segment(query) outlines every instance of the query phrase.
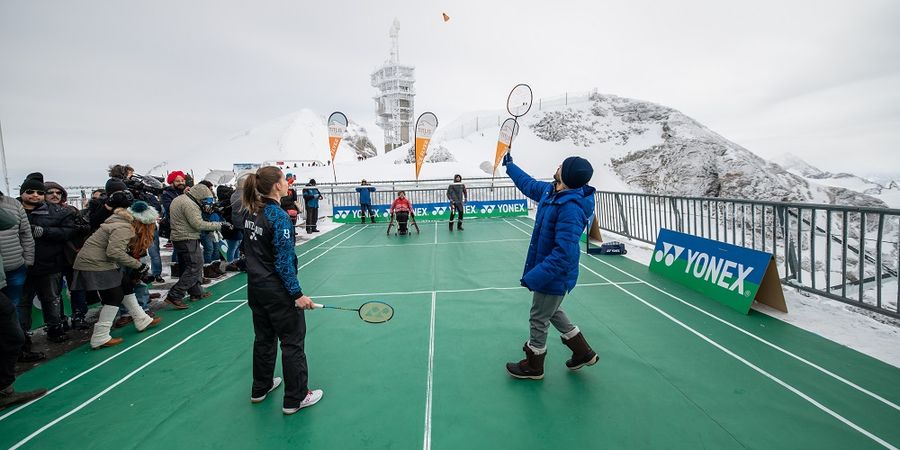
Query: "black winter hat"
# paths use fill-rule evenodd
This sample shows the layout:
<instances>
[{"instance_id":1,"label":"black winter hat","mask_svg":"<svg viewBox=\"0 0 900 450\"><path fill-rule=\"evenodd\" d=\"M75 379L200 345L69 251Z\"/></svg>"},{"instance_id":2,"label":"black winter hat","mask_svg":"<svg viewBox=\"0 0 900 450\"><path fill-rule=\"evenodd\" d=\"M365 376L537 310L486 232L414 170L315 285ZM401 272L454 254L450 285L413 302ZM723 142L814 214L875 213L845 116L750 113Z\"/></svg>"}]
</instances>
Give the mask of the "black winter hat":
<instances>
[{"instance_id":1,"label":"black winter hat","mask_svg":"<svg viewBox=\"0 0 900 450\"><path fill-rule=\"evenodd\" d=\"M111 194L117 191L123 191L127 190L127 186L123 180L119 178L114 177L109 179L106 183L105 188L107 194Z\"/></svg>"},{"instance_id":2,"label":"black winter hat","mask_svg":"<svg viewBox=\"0 0 900 450\"><path fill-rule=\"evenodd\" d=\"M585 159L577 156L573 156L565 159L562 164L561 169L561 179L566 186L574 189L581 188L589 182L593 174L593 169L590 163Z\"/></svg>"},{"instance_id":3,"label":"black winter hat","mask_svg":"<svg viewBox=\"0 0 900 450\"><path fill-rule=\"evenodd\" d=\"M120 208L127 208L131 206L134 202L134 198L132 192L125 190L127 191L119 191L111 193L106 201L106 205L113 209Z\"/></svg>"},{"instance_id":4,"label":"black winter hat","mask_svg":"<svg viewBox=\"0 0 900 450\"><path fill-rule=\"evenodd\" d=\"M28 175L25 180L21 185L20 190L20 195L25 193L25 191L30 190L46 191L46 187L44 184L44 179L42 173L36 172Z\"/></svg>"}]
</instances>

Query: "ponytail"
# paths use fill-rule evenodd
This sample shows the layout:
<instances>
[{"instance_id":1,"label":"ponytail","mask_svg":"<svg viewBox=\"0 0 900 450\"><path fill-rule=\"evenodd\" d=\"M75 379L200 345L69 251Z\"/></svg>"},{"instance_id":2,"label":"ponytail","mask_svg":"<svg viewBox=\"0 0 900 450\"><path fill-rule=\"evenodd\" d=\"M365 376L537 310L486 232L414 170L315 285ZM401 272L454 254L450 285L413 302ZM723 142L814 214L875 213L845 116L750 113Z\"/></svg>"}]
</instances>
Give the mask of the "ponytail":
<instances>
[{"instance_id":1,"label":"ponytail","mask_svg":"<svg viewBox=\"0 0 900 450\"><path fill-rule=\"evenodd\" d=\"M258 213L263 207L262 197L270 194L276 183L283 179L283 173L278 167L272 166L267 166L259 169L254 173L249 173L243 181L243 188L241 200L243 208L247 210L252 214Z\"/></svg>"}]
</instances>

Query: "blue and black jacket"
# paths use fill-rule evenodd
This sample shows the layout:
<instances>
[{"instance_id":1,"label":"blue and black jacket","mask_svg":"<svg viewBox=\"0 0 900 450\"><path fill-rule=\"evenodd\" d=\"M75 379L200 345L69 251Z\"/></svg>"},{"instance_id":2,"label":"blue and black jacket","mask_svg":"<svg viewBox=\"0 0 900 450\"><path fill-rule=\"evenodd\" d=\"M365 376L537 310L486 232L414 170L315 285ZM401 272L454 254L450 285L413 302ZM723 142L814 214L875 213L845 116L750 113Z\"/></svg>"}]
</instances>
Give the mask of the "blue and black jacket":
<instances>
[{"instance_id":1,"label":"blue and black jacket","mask_svg":"<svg viewBox=\"0 0 900 450\"><path fill-rule=\"evenodd\" d=\"M244 238L243 243L246 256L246 263L248 278L248 289L265 296L282 299L286 294L292 300L303 295L297 275L297 259L294 248L295 238L294 228L288 215L280 206L279 202L269 199L263 199L264 207L259 213L247 215L244 224Z\"/></svg>"},{"instance_id":2,"label":"blue and black jacket","mask_svg":"<svg viewBox=\"0 0 900 450\"><path fill-rule=\"evenodd\" d=\"M580 250L579 245L581 236L593 215L595 188L587 185L580 188L556 192L553 184L536 180L511 162L507 167L507 173L521 192L531 199L538 203L534 226L522 278L519 282L531 291L552 295L564 295L574 288L578 275Z\"/></svg>"},{"instance_id":3,"label":"blue and black jacket","mask_svg":"<svg viewBox=\"0 0 900 450\"><path fill-rule=\"evenodd\" d=\"M361 186L355 188L359 195L359 203L362 205L371 205L371 193L375 192L376 188L372 186Z\"/></svg>"}]
</instances>

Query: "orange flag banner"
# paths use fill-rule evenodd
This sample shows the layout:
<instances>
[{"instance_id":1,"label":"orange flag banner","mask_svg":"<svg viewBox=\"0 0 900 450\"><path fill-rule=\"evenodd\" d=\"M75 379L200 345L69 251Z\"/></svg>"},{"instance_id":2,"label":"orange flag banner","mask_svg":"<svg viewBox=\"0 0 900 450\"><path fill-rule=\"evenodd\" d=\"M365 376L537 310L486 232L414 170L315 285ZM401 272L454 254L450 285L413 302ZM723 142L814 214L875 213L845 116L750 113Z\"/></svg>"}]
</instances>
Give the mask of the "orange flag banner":
<instances>
[{"instance_id":1,"label":"orange flag banner","mask_svg":"<svg viewBox=\"0 0 900 450\"><path fill-rule=\"evenodd\" d=\"M347 117L342 112L334 112L329 116L327 127L328 125L329 141L330 153L332 164L333 162L340 143L347 129L348 123Z\"/></svg>"},{"instance_id":2,"label":"orange flag banner","mask_svg":"<svg viewBox=\"0 0 900 450\"><path fill-rule=\"evenodd\" d=\"M512 118L508 118L503 123L500 128L498 141L495 156L495 160L493 170L495 172L502 159L512 145L512 141L517 135L519 128L516 120Z\"/></svg>"},{"instance_id":3,"label":"orange flag banner","mask_svg":"<svg viewBox=\"0 0 900 450\"><path fill-rule=\"evenodd\" d=\"M435 114L430 112L426 112L420 115L416 123L415 132L415 174L416 180L418 180L420 171L425 159L427 153L427 149L431 139L438 125L438 120Z\"/></svg>"}]
</instances>

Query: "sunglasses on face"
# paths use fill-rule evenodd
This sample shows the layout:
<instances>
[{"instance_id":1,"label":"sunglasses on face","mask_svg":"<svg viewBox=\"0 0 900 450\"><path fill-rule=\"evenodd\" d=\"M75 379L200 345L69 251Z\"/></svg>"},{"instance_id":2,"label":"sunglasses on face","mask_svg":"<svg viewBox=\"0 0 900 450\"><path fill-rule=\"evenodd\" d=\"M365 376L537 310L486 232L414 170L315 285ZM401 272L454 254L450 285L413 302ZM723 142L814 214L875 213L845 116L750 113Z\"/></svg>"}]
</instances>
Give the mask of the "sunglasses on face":
<instances>
[{"instance_id":1,"label":"sunglasses on face","mask_svg":"<svg viewBox=\"0 0 900 450\"><path fill-rule=\"evenodd\" d=\"M25 194L32 195L45 195L45 192L40 190L27 190L26 189Z\"/></svg>"},{"instance_id":2,"label":"sunglasses on face","mask_svg":"<svg viewBox=\"0 0 900 450\"><path fill-rule=\"evenodd\" d=\"M61 191L55 190L50 190L45 193L48 195L55 195L59 196L63 193Z\"/></svg>"}]
</instances>

